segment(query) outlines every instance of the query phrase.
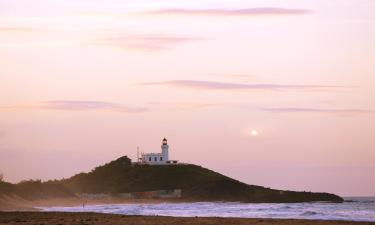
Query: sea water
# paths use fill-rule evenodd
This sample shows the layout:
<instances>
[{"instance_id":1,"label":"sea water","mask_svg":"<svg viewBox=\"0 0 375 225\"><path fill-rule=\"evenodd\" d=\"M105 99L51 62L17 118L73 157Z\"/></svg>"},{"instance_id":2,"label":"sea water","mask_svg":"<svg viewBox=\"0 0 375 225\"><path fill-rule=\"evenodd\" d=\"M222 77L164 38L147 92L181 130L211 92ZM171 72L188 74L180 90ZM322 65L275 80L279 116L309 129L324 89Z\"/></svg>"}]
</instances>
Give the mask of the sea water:
<instances>
[{"instance_id":1,"label":"sea water","mask_svg":"<svg viewBox=\"0 0 375 225\"><path fill-rule=\"evenodd\" d=\"M375 221L375 197L359 197L357 198L346 198L343 203L326 203L322 202L306 203L264 203L260 204L231 202L207 202L185 203L169 203L147 204L116 204L90 205L75 207L44 207L39 209L46 211L77 212L94 212L118 214L129 215L153 215L183 217L230 217L253 218L284 218L303 219L336 220L367 221Z\"/></svg>"}]
</instances>

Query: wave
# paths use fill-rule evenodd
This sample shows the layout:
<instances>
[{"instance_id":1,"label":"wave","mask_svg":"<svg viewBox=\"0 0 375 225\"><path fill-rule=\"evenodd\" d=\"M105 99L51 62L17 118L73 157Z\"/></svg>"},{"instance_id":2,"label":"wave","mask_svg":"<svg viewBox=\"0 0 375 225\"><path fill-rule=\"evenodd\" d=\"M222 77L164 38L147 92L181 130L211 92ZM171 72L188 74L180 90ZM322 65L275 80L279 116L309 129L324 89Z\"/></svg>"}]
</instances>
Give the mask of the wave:
<instances>
[{"instance_id":1,"label":"wave","mask_svg":"<svg viewBox=\"0 0 375 225\"><path fill-rule=\"evenodd\" d=\"M340 220L363 221L375 222L375 203L352 202L336 203L289 203L278 204L266 203L256 204L246 203L198 202L196 203L172 203L150 204L119 204L97 205L87 205L84 209L82 206L78 207L50 207L40 208L44 211L94 212L111 213L127 215L150 215L181 216L192 217L196 216L205 217L231 217L254 218L279 218L302 219ZM367 201L370 199L362 199Z\"/></svg>"},{"instance_id":2,"label":"wave","mask_svg":"<svg viewBox=\"0 0 375 225\"><path fill-rule=\"evenodd\" d=\"M304 216L313 216L318 215L322 215L324 214L313 211L306 211L301 214L299 215Z\"/></svg>"},{"instance_id":3,"label":"wave","mask_svg":"<svg viewBox=\"0 0 375 225\"><path fill-rule=\"evenodd\" d=\"M344 198L344 202L349 203L360 203L375 204L375 197L346 197L348 198Z\"/></svg>"}]
</instances>

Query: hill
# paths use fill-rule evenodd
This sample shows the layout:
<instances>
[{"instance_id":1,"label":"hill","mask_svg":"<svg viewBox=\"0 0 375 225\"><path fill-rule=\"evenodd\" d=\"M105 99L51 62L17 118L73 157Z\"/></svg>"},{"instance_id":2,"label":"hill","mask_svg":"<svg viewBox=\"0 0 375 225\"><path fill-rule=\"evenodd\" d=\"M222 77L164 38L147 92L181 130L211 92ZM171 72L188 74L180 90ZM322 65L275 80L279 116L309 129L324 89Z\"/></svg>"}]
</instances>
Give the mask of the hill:
<instances>
[{"instance_id":1,"label":"hill","mask_svg":"<svg viewBox=\"0 0 375 225\"><path fill-rule=\"evenodd\" d=\"M340 202L344 200L335 194L323 193L302 192L288 191L281 191L254 185L249 185L200 166L189 164L163 165L156 166L131 164L130 159L125 156L101 166L97 167L88 173L81 173L67 179L43 182L36 180L25 181L15 184L4 182L0 182L0 200L10 196L15 196L27 200L38 200L42 199L74 197L81 194L100 194L104 193L114 196L123 193L142 192L149 191L182 189L182 200L187 201L235 201L261 203L262 202L298 202L327 201Z\"/></svg>"},{"instance_id":2,"label":"hill","mask_svg":"<svg viewBox=\"0 0 375 225\"><path fill-rule=\"evenodd\" d=\"M296 192L292 191L283 191L266 188L261 186L249 185L220 174L200 166L190 164L164 165L155 166L145 165L132 165L130 159L125 156L97 168L88 173L82 173L58 182L68 190L75 193L105 193L114 194L145 191L162 190L182 189L182 198L191 201L222 201L261 202L296 202L329 201L340 202L344 200L337 195L326 193Z\"/></svg>"},{"instance_id":3,"label":"hill","mask_svg":"<svg viewBox=\"0 0 375 225\"><path fill-rule=\"evenodd\" d=\"M41 182L41 180L30 180L28 181L23 181L17 184L13 184L6 182L0 181L0 200L6 196L15 196L20 197L26 200L37 200L51 198L60 198L71 197L75 196L73 192L67 188L58 181Z\"/></svg>"}]
</instances>

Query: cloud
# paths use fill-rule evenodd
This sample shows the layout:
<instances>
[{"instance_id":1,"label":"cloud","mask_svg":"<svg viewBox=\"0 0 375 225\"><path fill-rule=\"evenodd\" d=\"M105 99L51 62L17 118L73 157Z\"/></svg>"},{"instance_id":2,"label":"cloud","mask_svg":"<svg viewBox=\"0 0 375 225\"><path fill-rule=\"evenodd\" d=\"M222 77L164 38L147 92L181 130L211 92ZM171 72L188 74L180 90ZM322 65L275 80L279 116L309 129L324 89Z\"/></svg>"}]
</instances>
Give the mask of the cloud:
<instances>
[{"instance_id":1,"label":"cloud","mask_svg":"<svg viewBox=\"0 0 375 225\"><path fill-rule=\"evenodd\" d=\"M174 110L172 111L185 110L190 110L203 109L219 107L224 105L223 103L209 102L152 102L151 105L155 106L161 110L165 110L169 111Z\"/></svg>"},{"instance_id":2,"label":"cloud","mask_svg":"<svg viewBox=\"0 0 375 225\"><path fill-rule=\"evenodd\" d=\"M209 81L187 80L173 80L171 81L155 82L141 83L144 85L164 85L180 87L208 90L270 90L274 91L297 90L330 90L340 88L343 86L314 85L296 85L274 84L260 84L238 83L233 83L223 82Z\"/></svg>"},{"instance_id":3,"label":"cloud","mask_svg":"<svg viewBox=\"0 0 375 225\"><path fill-rule=\"evenodd\" d=\"M24 32L33 31L29 29L28 28L20 27L0 27L0 32Z\"/></svg>"},{"instance_id":4,"label":"cloud","mask_svg":"<svg viewBox=\"0 0 375 225\"><path fill-rule=\"evenodd\" d=\"M253 8L231 9L184 9L180 8L164 9L156 10L145 12L145 14L156 15L175 15L198 16L248 16L271 15L302 15L312 13L312 11L304 9L276 8L278 7L264 7L260 8Z\"/></svg>"},{"instance_id":5,"label":"cloud","mask_svg":"<svg viewBox=\"0 0 375 225\"><path fill-rule=\"evenodd\" d=\"M375 110L354 109L332 109L312 108L299 108L291 107L289 108L259 108L259 110L275 113L311 113L326 114L345 115L349 115L347 116L353 115L366 114L375 113Z\"/></svg>"},{"instance_id":6,"label":"cloud","mask_svg":"<svg viewBox=\"0 0 375 225\"><path fill-rule=\"evenodd\" d=\"M44 32L49 31L46 29L30 27L12 26L0 26L0 32L9 33L16 33L20 32L25 33L40 32Z\"/></svg>"},{"instance_id":7,"label":"cloud","mask_svg":"<svg viewBox=\"0 0 375 225\"><path fill-rule=\"evenodd\" d=\"M42 108L60 110L78 111L87 110L106 110L119 112L136 113L148 111L148 109L147 108L139 107L128 107L108 102L98 101L76 101L64 100L60 100L58 101L50 101L44 102L44 105L42 105Z\"/></svg>"},{"instance_id":8,"label":"cloud","mask_svg":"<svg viewBox=\"0 0 375 225\"><path fill-rule=\"evenodd\" d=\"M36 30L32 28L22 27L0 27L0 32L27 32L34 31Z\"/></svg>"},{"instance_id":9,"label":"cloud","mask_svg":"<svg viewBox=\"0 0 375 225\"><path fill-rule=\"evenodd\" d=\"M150 34L146 35L127 35L117 36L106 38L100 39L93 42L95 44L104 45L108 45L130 49L152 51L165 50L175 45L194 41L207 40L205 39L196 37L188 36L183 36L160 34Z\"/></svg>"},{"instance_id":10,"label":"cloud","mask_svg":"<svg viewBox=\"0 0 375 225\"><path fill-rule=\"evenodd\" d=\"M251 79L255 78L255 76L244 74L227 74L224 76L230 77L228 78L232 78L247 79Z\"/></svg>"},{"instance_id":11,"label":"cloud","mask_svg":"<svg viewBox=\"0 0 375 225\"><path fill-rule=\"evenodd\" d=\"M64 100L61 100L57 101L48 101L43 103L43 107L45 108L61 110L86 110L105 109L110 109L115 107L117 106L112 103L99 101L74 101Z\"/></svg>"},{"instance_id":12,"label":"cloud","mask_svg":"<svg viewBox=\"0 0 375 225\"><path fill-rule=\"evenodd\" d=\"M110 111L126 113L140 113L149 111L149 109L144 107L132 107L124 106L108 102L100 101L84 101L62 100L58 100L56 101L49 101L43 102L37 105L21 105L4 107L0 107L0 109L44 109L53 110L76 111Z\"/></svg>"}]
</instances>

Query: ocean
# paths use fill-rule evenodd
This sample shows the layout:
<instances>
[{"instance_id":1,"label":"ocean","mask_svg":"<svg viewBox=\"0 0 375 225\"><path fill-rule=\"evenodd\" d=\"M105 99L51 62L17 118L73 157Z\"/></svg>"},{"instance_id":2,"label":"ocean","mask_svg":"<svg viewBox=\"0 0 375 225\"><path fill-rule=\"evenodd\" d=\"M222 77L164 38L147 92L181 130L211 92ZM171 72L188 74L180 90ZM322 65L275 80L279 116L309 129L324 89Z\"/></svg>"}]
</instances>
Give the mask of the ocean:
<instances>
[{"instance_id":1,"label":"ocean","mask_svg":"<svg viewBox=\"0 0 375 225\"><path fill-rule=\"evenodd\" d=\"M324 220L339 220L362 221L370 221L375 222L375 197L358 197L354 198L346 198L344 203L326 203L322 202L306 203L262 203L258 204L250 203L228 202L207 202L185 203L169 203L147 204L113 204L80 206L78 207L45 207L39 208L43 211L76 212L94 212L118 214L129 215L155 215L164 216L187 217L230 217L253 218L280 218Z\"/></svg>"}]
</instances>

